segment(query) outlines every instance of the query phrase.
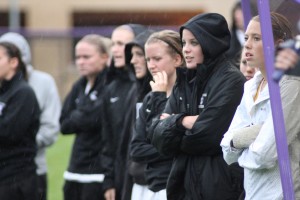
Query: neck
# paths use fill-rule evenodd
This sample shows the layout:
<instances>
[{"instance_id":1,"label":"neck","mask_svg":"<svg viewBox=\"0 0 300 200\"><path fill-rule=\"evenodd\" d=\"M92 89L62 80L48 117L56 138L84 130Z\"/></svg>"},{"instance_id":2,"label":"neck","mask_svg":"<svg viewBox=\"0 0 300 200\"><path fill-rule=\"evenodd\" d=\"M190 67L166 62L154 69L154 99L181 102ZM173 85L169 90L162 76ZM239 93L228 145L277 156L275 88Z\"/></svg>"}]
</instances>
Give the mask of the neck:
<instances>
[{"instance_id":1,"label":"neck","mask_svg":"<svg viewBox=\"0 0 300 200\"><path fill-rule=\"evenodd\" d=\"M90 77L85 77L87 78L87 82L91 85L92 88L94 84L96 79L96 76L88 76Z\"/></svg>"}]
</instances>

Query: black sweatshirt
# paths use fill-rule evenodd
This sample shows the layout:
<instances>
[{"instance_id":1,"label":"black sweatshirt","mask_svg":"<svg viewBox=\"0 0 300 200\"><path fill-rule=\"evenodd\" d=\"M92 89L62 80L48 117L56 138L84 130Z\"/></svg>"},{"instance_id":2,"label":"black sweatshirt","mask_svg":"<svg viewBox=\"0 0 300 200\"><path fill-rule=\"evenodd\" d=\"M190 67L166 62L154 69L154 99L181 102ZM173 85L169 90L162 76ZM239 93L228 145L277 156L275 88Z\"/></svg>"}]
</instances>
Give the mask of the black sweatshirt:
<instances>
[{"instance_id":1,"label":"black sweatshirt","mask_svg":"<svg viewBox=\"0 0 300 200\"><path fill-rule=\"evenodd\" d=\"M139 117L136 121L135 131L132 139L131 144L130 155L133 161L140 163L144 163L148 165L145 170L146 180L150 190L157 192L163 189L166 189L167 180L171 169L173 157L160 155L156 148L152 145L148 139L148 131L153 119L159 116L163 111L165 107L167 100L165 92L150 92L144 99L143 104L139 111Z\"/></svg>"},{"instance_id":2,"label":"black sweatshirt","mask_svg":"<svg viewBox=\"0 0 300 200\"><path fill-rule=\"evenodd\" d=\"M243 87L245 79L238 69L227 60L224 55L229 46L230 40L230 35L227 24L223 16L213 13L209 13L195 16L180 28L181 37L183 29L187 29L192 32L202 49L204 56L204 62L198 65L193 77L189 77L183 74L178 74L176 83L170 96L164 112L172 115L164 120L158 120L152 124L150 137L152 142L162 154L175 156L172 168L167 185L167 197L171 200L180 200L184 199L195 200L215 200L236 199L241 191L235 185L228 166L224 160L220 144L223 135L228 129L236 109L240 102L243 92ZM194 116L199 115L196 121L191 129L186 129L182 126L181 121L184 116Z\"/></svg>"},{"instance_id":3,"label":"black sweatshirt","mask_svg":"<svg viewBox=\"0 0 300 200\"><path fill-rule=\"evenodd\" d=\"M40 112L38 103L35 95L32 89L23 78L21 73L19 72L9 81L2 82L0 88L0 184L8 184L22 180L28 177L29 174L35 174L36 166L34 160L37 148L36 145L36 135L39 128L39 120Z\"/></svg>"},{"instance_id":4,"label":"black sweatshirt","mask_svg":"<svg viewBox=\"0 0 300 200\"><path fill-rule=\"evenodd\" d=\"M105 79L106 73L106 69L103 72L98 74L97 78L94 85L86 95L85 91L87 83L87 78L80 78L74 85L71 91L66 98L62 110L60 121L62 134L76 134L68 170L69 172L83 174L102 174L103 172L101 162L102 137L101 130L101 110Z\"/></svg>"}]
</instances>

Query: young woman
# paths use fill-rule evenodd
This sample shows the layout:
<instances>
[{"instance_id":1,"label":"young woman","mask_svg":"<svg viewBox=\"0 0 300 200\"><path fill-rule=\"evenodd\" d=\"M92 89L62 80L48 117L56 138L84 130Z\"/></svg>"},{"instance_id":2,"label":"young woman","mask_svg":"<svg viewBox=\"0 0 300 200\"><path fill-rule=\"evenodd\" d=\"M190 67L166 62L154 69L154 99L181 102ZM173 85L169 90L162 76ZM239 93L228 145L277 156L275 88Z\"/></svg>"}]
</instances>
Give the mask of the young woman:
<instances>
[{"instance_id":1,"label":"young woman","mask_svg":"<svg viewBox=\"0 0 300 200\"><path fill-rule=\"evenodd\" d=\"M243 97L228 131L225 135L221 143L223 150L225 159L228 164L238 161L239 165L244 168L244 184L246 196L245 200L255 199L276 200L283 199L283 196L278 165L274 130L273 129L272 114L266 76L266 67L264 61L263 47L259 16L255 16L250 22L247 28L245 36L245 47L244 52L248 65L252 67L258 67L260 71L255 74L254 78L245 83ZM300 112L299 106L300 98L300 79L293 77L284 77L280 84L284 116L286 127L288 143L295 189L296 199L300 199L300 183L299 170L300 141L298 137L300 128L299 122ZM275 46L284 41L293 37L289 23L285 17L276 13L271 13L271 19Z\"/></svg>"},{"instance_id":2,"label":"young woman","mask_svg":"<svg viewBox=\"0 0 300 200\"><path fill-rule=\"evenodd\" d=\"M244 53L243 52L245 51L242 51L241 56L240 64L239 66L240 70L247 80L248 80L252 79L256 71L257 71L255 67L250 67L247 63L246 57Z\"/></svg>"},{"instance_id":3,"label":"young woman","mask_svg":"<svg viewBox=\"0 0 300 200\"><path fill-rule=\"evenodd\" d=\"M142 197L138 198L132 195L132 199L155 200L167 200L166 191L166 185L172 163L173 157L160 155L153 145L148 141L148 131L153 119L161 114L165 107L167 99L170 95L176 79L176 69L182 66L184 62L180 40L180 36L176 31L164 30L159 32L152 34L145 44L146 57L148 68L154 79L151 82L152 92L147 95L144 100L141 108L139 111L139 117L136 122L135 130L131 144L131 148L130 155L133 161L139 163L146 164L146 168L144 172L148 189L144 192ZM143 189L137 186L134 186L133 191Z\"/></svg>"},{"instance_id":4,"label":"young woman","mask_svg":"<svg viewBox=\"0 0 300 200\"><path fill-rule=\"evenodd\" d=\"M136 104L137 88L135 73L125 62L125 45L132 41L141 32L146 31L144 26L136 24L126 24L118 27L113 31L111 39L113 43L112 50L112 62L107 75L107 84L104 99L104 104L102 112L103 150L103 154L105 161L103 165L105 172L104 188L106 200L130 199L131 189L130 185L126 183L128 175L128 150L134 123L136 110L135 108Z\"/></svg>"},{"instance_id":5,"label":"young woman","mask_svg":"<svg viewBox=\"0 0 300 200\"><path fill-rule=\"evenodd\" d=\"M106 65L108 58L109 49L105 43L106 38L96 35L87 35L80 40L75 47L76 65L81 77L73 86L64 103L60 119L62 134L76 134L71 157L68 169L64 174L65 183L64 190L64 200L98 200L104 199L104 195L102 191L102 183L104 179L104 173L101 163L104 162L101 158L102 140L101 126L102 126L100 118L106 71Z\"/></svg>"},{"instance_id":6,"label":"young woman","mask_svg":"<svg viewBox=\"0 0 300 200\"><path fill-rule=\"evenodd\" d=\"M186 74L178 74L177 81L170 96L161 119L153 123L151 128L152 135L150 135L152 142L162 154L169 155L173 155L174 159L167 185L167 195L169 200L194 199L213 200L235 199L242 191L236 191L235 184L230 174L229 168L223 159L222 151L219 144L230 123L241 98L245 79L238 69L229 62L224 55L229 47L230 41L230 34L225 18L218 14L210 13L195 16L186 23L180 28L180 32L183 49L183 53L187 68Z\"/></svg>"},{"instance_id":7,"label":"young woman","mask_svg":"<svg viewBox=\"0 0 300 200\"><path fill-rule=\"evenodd\" d=\"M0 42L0 196L1 200L38 200L36 166L34 160L36 153L36 135L39 128L39 120L40 112L38 103L35 95L32 89L26 81L26 67L21 58L20 52L16 46L10 43L4 42Z\"/></svg>"}]
</instances>

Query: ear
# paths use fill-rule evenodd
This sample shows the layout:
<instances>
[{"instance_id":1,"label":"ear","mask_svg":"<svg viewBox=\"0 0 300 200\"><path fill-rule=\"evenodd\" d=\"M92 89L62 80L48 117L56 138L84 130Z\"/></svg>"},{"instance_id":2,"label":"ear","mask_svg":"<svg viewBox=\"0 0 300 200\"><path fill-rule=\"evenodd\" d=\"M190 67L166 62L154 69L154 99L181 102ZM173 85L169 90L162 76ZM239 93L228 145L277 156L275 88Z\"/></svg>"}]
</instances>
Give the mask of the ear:
<instances>
[{"instance_id":1,"label":"ear","mask_svg":"<svg viewBox=\"0 0 300 200\"><path fill-rule=\"evenodd\" d=\"M16 69L19 63L18 59L15 57L11 58L10 57L9 64L12 69Z\"/></svg>"},{"instance_id":2,"label":"ear","mask_svg":"<svg viewBox=\"0 0 300 200\"><path fill-rule=\"evenodd\" d=\"M183 58L178 54L176 54L174 58L175 64L176 67L180 67L183 63Z\"/></svg>"}]
</instances>

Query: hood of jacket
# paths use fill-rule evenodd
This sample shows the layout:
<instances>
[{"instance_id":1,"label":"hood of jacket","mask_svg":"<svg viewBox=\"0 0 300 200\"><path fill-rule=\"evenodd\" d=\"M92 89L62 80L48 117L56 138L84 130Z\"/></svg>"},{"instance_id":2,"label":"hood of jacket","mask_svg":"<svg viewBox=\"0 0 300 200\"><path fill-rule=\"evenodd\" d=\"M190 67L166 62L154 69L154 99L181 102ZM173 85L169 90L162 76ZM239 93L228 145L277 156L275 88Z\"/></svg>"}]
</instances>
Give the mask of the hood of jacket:
<instances>
[{"instance_id":1,"label":"hood of jacket","mask_svg":"<svg viewBox=\"0 0 300 200\"><path fill-rule=\"evenodd\" d=\"M0 42L9 42L13 44L18 47L21 53L23 62L27 65L26 66L31 64L31 52L30 47L27 41L23 36L18 33L13 32L9 32L4 34L0 37Z\"/></svg>"},{"instance_id":2,"label":"hood of jacket","mask_svg":"<svg viewBox=\"0 0 300 200\"><path fill-rule=\"evenodd\" d=\"M144 54L145 54L145 51L144 46L147 40L154 31L152 30L147 30L136 36L136 37L133 41L125 45L125 60L126 66L128 66L131 71L135 73L135 71L134 66L130 63L132 58L132 48L135 46L137 46L141 48ZM147 93L151 91L150 83L149 83L152 79L152 77L148 69L147 70L146 75L142 78L141 79L137 79L138 101L139 102L141 102Z\"/></svg>"},{"instance_id":3,"label":"hood of jacket","mask_svg":"<svg viewBox=\"0 0 300 200\"><path fill-rule=\"evenodd\" d=\"M182 33L184 29L189 29L195 37L201 46L204 56L204 60L203 64L208 64L212 62L219 56L224 53L229 49L231 36L226 19L222 15L215 13L207 13L201 14L195 16L188 21L180 27L180 36L182 40Z\"/></svg>"}]
</instances>

